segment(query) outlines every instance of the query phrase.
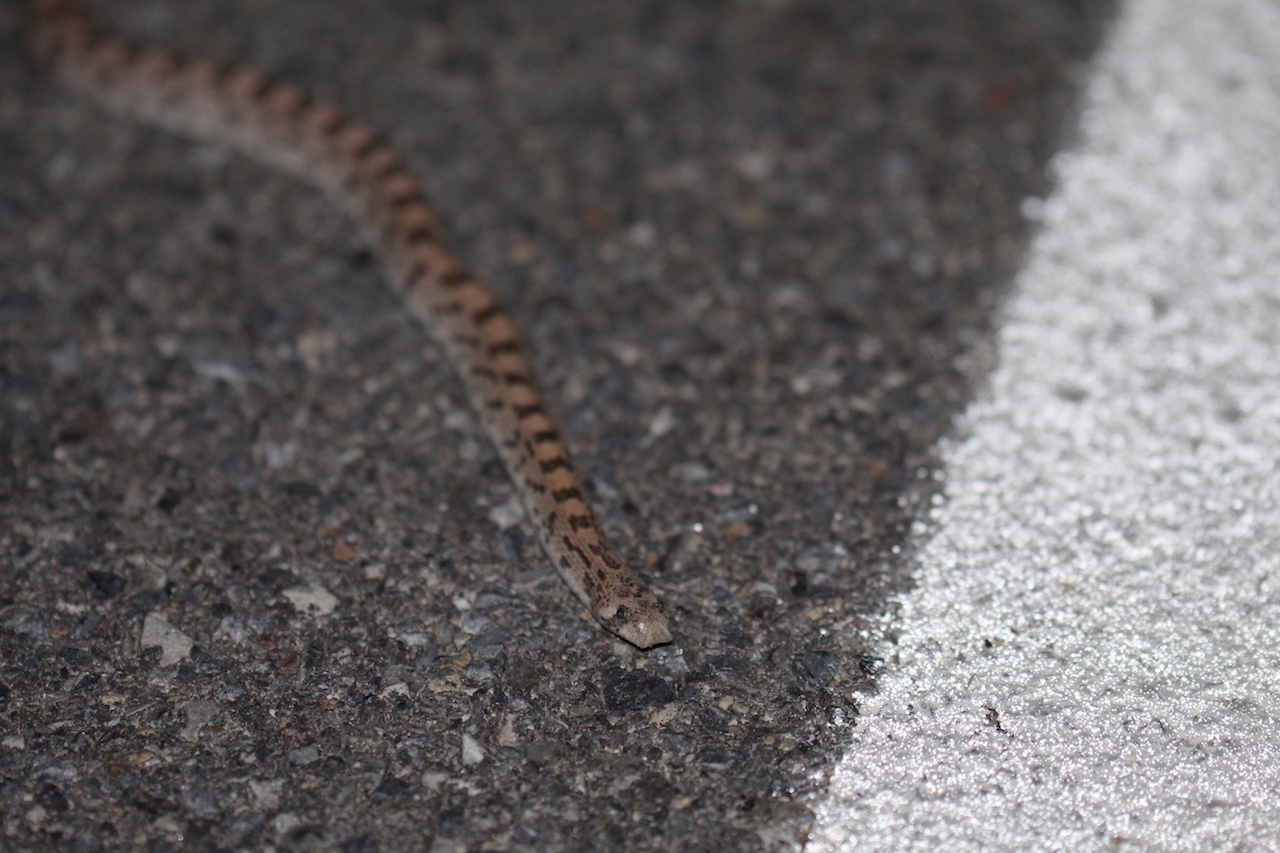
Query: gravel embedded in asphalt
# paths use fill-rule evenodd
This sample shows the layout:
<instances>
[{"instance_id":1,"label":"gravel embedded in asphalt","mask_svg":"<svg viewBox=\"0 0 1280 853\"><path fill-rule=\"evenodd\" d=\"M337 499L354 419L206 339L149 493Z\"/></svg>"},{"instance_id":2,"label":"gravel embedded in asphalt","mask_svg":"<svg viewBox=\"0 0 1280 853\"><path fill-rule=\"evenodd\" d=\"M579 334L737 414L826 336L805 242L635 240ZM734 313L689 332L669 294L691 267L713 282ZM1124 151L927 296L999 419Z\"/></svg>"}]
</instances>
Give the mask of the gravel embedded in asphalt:
<instances>
[{"instance_id":1,"label":"gravel embedded in asphalt","mask_svg":"<svg viewBox=\"0 0 1280 853\"><path fill-rule=\"evenodd\" d=\"M799 843L877 666L865 643L891 595L910 585L911 527L936 491L934 447L989 362L991 318L1024 246L1023 200L1048 192L1044 166L1068 126L1074 87L1109 5L1051 0L714 3L566 2L550 17L538 3L100 0L95 13L130 36L267 69L385 131L429 185L457 246L515 314L609 535L673 608L677 643L642 655L599 631L544 562L450 369L394 300L351 223L313 190L221 150L108 118L60 90L24 53L14 0L0 4L0 848L76 849L787 850Z\"/></svg>"}]
</instances>

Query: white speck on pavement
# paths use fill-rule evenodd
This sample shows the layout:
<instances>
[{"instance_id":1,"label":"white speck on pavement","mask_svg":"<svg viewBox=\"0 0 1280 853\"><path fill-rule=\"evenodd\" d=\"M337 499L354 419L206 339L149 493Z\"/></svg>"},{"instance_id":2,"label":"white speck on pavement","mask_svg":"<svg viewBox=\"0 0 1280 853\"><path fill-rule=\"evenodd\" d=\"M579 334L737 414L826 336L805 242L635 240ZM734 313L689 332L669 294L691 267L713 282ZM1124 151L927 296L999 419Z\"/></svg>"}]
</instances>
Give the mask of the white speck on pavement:
<instances>
[{"instance_id":1,"label":"white speck on pavement","mask_svg":"<svg viewBox=\"0 0 1280 853\"><path fill-rule=\"evenodd\" d=\"M313 583L308 585L293 587L283 591L283 595L298 612L321 616L326 616L334 612L339 600L331 593L320 585Z\"/></svg>"},{"instance_id":2,"label":"white speck on pavement","mask_svg":"<svg viewBox=\"0 0 1280 853\"><path fill-rule=\"evenodd\" d=\"M168 667L178 663L188 657L194 645L192 639L169 623L163 613L151 612L145 617L140 644L143 649L157 648L161 650L159 666Z\"/></svg>"},{"instance_id":3,"label":"white speck on pavement","mask_svg":"<svg viewBox=\"0 0 1280 853\"><path fill-rule=\"evenodd\" d=\"M486 756L486 752L478 741L470 735L464 733L462 736L461 760L464 766L473 766L483 762Z\"/></svg>"},{"instance_id":4,"label":"white speck on pavement","mask_svg":"<svg viewBox=\"0 0 1280 853\"><path fill-rule=\"evenodd\" d=\"M1088 86L1080 146L1058 157L1059 189L1043 209L1043 226L1016 286L999 339L1002 356L986 394L969 408L963 436L946 446L948 499L935 518L938 532L920 553L917 589L903 596L879 694L867 702L807 847L808 851L1262 850L1280 847L1280 7L1272 0L1135 0L1125 6Z\"/></svg>"}]
</instances>

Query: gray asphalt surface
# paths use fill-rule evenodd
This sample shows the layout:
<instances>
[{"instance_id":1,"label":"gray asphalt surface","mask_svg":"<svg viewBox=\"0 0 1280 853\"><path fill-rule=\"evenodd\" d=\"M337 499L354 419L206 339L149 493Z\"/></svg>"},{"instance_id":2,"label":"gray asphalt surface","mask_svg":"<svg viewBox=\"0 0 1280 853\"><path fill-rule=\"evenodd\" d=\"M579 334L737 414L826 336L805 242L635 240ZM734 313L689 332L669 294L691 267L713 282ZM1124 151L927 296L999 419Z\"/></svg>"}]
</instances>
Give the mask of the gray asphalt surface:
<instances>
[{"instance_id":1,"label":"gray asphalt surface","mask_svg":"<svg viewBox=\"0 0 1280 853\"><path fill-rule=\"evenodd\" d=\"M1081 144L1057 160L1060 187L1043 208L1044 222L999 333L1000 365L944 455L948 480L933 539L918 557L919 587L903 596L879 696L867 703L808 850L909 851L1265 851L1280 848L1280 250L1280 6L1266 0L1133 0L1126 5L1089 88Z\"/></svg>"},{"instance_id":2,"label":"gray asphalt surface","mask_svg":"<svg viewBox=\"0 0 1280 853\"><path fill-rule=\"evenodd\" d=\"M349 222L313 190L223 151L110 119L59 90L22 49L19 3L0 5L0 845L6 849L547 850L791 850L802 843L862 704L874 698L881 617L912 583L912 532L940 487L934 448L993 361L992 316L1025 249L1024 199L1046 196L1045 164L1066 134L1075 88L1111 5L1050 0L712 3L562 2L433 2L102 0L101 19L132 37L265 68L384 130L428 182L458 246L518 317L608 532L674 610L676 643L643 655L599 632L536 551L495 458L467 412L457 380L391 297Z\"/></svg>"}]
</instances>

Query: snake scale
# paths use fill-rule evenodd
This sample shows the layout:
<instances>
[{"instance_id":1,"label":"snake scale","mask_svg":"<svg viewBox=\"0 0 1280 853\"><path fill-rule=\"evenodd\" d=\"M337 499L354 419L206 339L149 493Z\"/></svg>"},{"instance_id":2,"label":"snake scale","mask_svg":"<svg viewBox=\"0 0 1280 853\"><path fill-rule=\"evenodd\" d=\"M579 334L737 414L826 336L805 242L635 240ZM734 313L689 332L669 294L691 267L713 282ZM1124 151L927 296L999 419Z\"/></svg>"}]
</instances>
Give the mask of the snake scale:
<instances>
[{"instance_id":1,"label":"snake scale","mask_svg":"<svg viewBox=\"0 0 1280 853\"><path fill-rule=\"evenodd\" d=\"M112 112L187 135L233 147L256 159L303 177L347 208L367 233L397 293L445 351L464 382L471 405L496 446L546 553L568 584L604 628L644 649L672 641L665 608L653 593L606 544L556 425L548 414L536 388L526 349L509 314L445 245L439 223L422 188L403 160L379 136L326 105L315 103L295 86L273 81L255 70L132 45L104 33L85 15L78 0L30 0L31 34L35 52L51 65L64 83Z\"/></svg>"}]
</instances>

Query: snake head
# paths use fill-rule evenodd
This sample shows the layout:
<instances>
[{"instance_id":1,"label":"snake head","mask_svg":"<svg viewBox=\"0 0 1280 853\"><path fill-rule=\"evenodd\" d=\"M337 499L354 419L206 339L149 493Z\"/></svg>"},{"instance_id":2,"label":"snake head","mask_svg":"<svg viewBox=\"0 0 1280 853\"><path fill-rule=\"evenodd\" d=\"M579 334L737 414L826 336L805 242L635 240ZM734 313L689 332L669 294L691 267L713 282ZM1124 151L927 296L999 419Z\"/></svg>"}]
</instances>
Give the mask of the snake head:
<instances>
[{"instance_id":1,"label":"snake head","mask_svg":"<svg viewBox=\"0 0 1280 853\"><path fill-rule=\"evenodd\" d=\"M597 611L596 617L605 628L641 649L645 649L672 642L665 608L651 593L646 596L628 599L608 609L612 612Z\"/></svg>"}]
</instances>

